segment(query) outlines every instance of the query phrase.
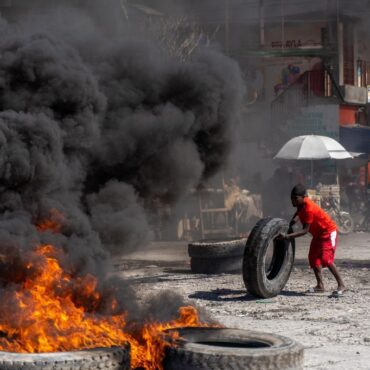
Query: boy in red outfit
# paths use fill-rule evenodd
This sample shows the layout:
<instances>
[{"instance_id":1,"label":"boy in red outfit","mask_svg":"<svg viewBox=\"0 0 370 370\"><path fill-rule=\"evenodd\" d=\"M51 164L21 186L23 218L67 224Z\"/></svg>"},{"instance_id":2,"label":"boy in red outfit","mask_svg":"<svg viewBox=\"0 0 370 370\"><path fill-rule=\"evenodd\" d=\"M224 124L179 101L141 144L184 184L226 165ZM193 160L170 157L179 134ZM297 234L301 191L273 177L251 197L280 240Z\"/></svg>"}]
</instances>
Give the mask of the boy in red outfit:
<instances>
[{"instance_id":1,"label":"boy in red outfit","mask_svg":"<svg viewBox=\"0 0 370 370\"><path fill-rule=\"evenodd\" d=\"M316 292L321 292L325 291L322 275L322 267L327 267L335 277L338 285L338 290L332 293L335 295L341 295L345 289L343 281L334 262L337 238L337 227L335 223L328 214L323 211L318 205L307 197L306 190L302 184L298 184L291 190L291 197L292 205L298 209L292 218L290 225L294 225L299 219L303 226L303 230L287 234L281 234L281 237L288 239L299 237L304 235L309 232L313 235L308 256L310 265L314 272L318 284L312 289Z\"/></svg>"}]
</instances>

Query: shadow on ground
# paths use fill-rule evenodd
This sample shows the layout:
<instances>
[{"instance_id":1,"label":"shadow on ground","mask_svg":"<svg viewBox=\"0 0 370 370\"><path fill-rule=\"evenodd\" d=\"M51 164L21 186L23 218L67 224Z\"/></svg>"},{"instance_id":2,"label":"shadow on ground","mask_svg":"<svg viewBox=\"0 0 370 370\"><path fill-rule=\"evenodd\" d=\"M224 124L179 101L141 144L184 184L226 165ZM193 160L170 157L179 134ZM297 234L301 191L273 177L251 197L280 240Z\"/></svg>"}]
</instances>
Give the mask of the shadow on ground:
<instances>
[{"instance_id":1,"label":"shadow on ground","mask_svg":"<svg viewBox=\"0 0 370 370\"><path fill-rule=\"evenodd\" d=\"M176 280L177 281L184 281L198 279L200 280L204 278L201 276L198 277L190 276L178 278L174 278L174 276L170 274L162 274L160 275L149 276L131 277L127 277L126 280L133 284L151 283L162 282L170 281L172 282Z\"/></svg>"},{"instance_id":2,"label":"shadow on ground","mask_svg":"<svg viewBox=\"0 0 370 370\"><path fill-rule=\"evenodd\" d=\"M304 292L288 291L281 291L279 295L290 297L301 297L306 296L308 295Z\"/></svg>"},{"instance_id":3,"label":"shadow on ground","mask_svg":"<svg viewBox=\"0 0 370 370\"><path fill-rule=\"evenodd\" d=\"M190 298L212 301L223 301L221 302L229 301L233 302L242 301L255 301L259 303L271 303L270 299L266 299L254 296L250 294L244 290L220 289L216 289L209 291L198 291L188 296ZM294 297L302 297L307 295L303 292L283 291L279 294L283 296Z\"/></svg>"},{"instance_id":4,"label":"shadow on ground","mask_svg":"<svg viewBox=\"0 0 370 370\"><path fill-rule=\"evenodd\" d=\"M188 296L190 298L206 300L211 301L224 301L222 302L229 301L253 301L258 299L250 294L244 290L220 289L216 289L209 291L198 291Z\"/></svg>"}]
</instances>

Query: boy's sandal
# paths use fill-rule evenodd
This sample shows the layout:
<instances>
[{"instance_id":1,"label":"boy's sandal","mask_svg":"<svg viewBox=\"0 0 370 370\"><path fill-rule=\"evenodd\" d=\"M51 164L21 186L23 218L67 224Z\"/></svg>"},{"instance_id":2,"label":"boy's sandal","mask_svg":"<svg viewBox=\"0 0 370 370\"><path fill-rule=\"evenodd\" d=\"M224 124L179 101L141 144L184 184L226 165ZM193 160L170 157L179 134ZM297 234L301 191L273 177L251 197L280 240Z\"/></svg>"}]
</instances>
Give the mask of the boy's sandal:
<instances>
[{"instance_id":1,"label":"boy's sandal","mask_svg":"<svg viewBox=\"0 0 370 370\"><path fill-rule=\"evenodd\" d=\"M334 297L339 297L343 296L344 290L336 290L332 292L331 296Z\"/></svg>"}]
</instances>

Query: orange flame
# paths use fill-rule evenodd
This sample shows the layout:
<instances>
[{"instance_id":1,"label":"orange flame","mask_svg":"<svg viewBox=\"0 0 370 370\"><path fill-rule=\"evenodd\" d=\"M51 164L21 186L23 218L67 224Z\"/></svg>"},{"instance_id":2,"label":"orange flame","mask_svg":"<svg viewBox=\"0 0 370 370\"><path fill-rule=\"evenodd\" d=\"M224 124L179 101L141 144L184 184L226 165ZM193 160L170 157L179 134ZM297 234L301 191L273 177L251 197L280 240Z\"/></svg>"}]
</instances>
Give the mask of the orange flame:
<instances>
[{"instance_id":1,"label":"orange flame","mask_svg":"<svg viewBox=\"0 0 370 370\"><path fill-rule=\"evenodd\" d=\"M176 320L166 323L146 323L138 330L130 332L127 327L125 314L99 315L93 311L99 304L102 298L97 290L97 279L91 275L76 277L62 269L59 260L63 256L63 252L51 245L39 245L34 252L41 261L41 265L37 265L37 273L31 278L25 280L20 289L6 292L2 300L1 306L5 306L6 302L10 302L9 307L1 307L0 324L0 350L4 351L24 353L33 353L67 351L100 347L119 346L129 342L131 346L131 366L143 368L147 370L161 370L165 348L168 344L161 333L167 329L188 326L207 326L200 322L197 311L194 307L180 307L179 316ZM110 303L113 313L117 302L113 298ZM34 263L30 262L26 269L35 269ZM76 300L76 286L79 294Z\"/></svg>"},{"instance_id":2,"label":"orange flame","mask_svg":"<svg viewBox=\"0 0 370 370\"><path fill-rule=\"evenodd\" d=\"M197 311L193 306L186 306L179 309L179 316L176 320L166 323L159 324L157 323L149 324L151 323L146 324L142 330L141 335L144 342L144 352L140 352L145 354L139 361L142 367L149 370L161 370L162 368L161 364L164 357L165 348L170 344L160 335L164 330L171 329L175 329L180 327L189 326L197 327L204 326L210 326L201 322ZM169 335L174 339L178 338L178 332L174 331Z\"/></svg>"},{"instance_id":3,"label":"orange flame","mask_svg":"<svg viewBox=\"0 0 370 370\"><path fill-rule=\"evenodd\" d=\"M63 220L64 222L64 215L58 210L54 208L53 208L48 212L50 213L49 217L51 218L41 221L35 225L39 232L49 231L48 230L54 233L58 233L61 231Z\"/></svg>"}]
</instances>

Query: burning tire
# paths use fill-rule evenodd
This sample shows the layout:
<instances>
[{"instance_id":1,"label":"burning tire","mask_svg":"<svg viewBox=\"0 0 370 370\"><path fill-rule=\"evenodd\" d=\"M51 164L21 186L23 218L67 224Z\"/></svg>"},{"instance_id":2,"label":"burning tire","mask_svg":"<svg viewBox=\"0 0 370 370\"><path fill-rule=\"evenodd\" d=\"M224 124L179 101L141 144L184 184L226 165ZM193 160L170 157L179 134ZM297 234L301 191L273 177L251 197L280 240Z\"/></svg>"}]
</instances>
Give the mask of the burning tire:
<instances>
[{"instance_id":1,"label":"burning tire","mask_svg":"<svg viewBox=\"0 0 370 370\"><path fill-rule=\"evenodd\" d=\"M106 348L101 348L89 350L66 352L34 354L15 353L5 352L0 352L0 370L89 370L101 369L108 370L130 370L130 350L129 345L124 347Z\"/></svg>"},{"instance_id":2,"label":"burning tire","mask_svg":"<svg viewBox=\"0 0 370 370\"><path fill-rule=\"evenodd\" d=\"M277 335L243 330L231 329L209 328L183 328L179 330L180 339L176 340L175 346L167 348L164 360L164 370L210 370L268 370L272 369L287 370L298 370L303 368L303 347L293 340L282 336Z\"/></svg>"},{"instance_id":3,"label":"burning tire","mask_svg":"<svg viewBox=\"0 0 370 370\"><path fill-rule=\"evenodd\" d=\"M278 295L284 287L290 275L294 263L295 247L294 240L289 241L275 238L279 233L288 231L288 222L279 218L266 218L259 221L253 229L248 239L245 251L243 263L243 277L245 285L249 293L259 297L266 298Z\"/></svg>"},{"instance_id":4,"label":"burning tire","mask_svg":"<svg viewBox=\"0 0 370 370\"><path fill-rule=\"evenodd\" d=\"M195 273L215 274L219 273L236 272L241 272L242 268L244 250L247 239L243 238L234 238L234 239L218 241L216 240L206 240L190 243L188 246L188 253L191 258L190 262L191 266L191 271Z\"/></svg>"}]
</instances>

